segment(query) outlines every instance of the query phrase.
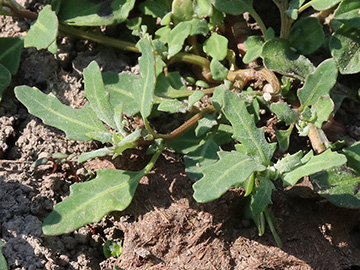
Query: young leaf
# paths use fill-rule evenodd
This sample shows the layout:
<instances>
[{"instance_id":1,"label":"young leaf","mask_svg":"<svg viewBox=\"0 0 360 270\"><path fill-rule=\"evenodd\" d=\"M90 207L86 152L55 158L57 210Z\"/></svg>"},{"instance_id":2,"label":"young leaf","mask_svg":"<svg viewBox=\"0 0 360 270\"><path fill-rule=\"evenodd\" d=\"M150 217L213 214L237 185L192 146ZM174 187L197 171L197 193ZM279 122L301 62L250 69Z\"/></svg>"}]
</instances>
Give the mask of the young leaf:
<instances>
[{"instance_id":1,"label":"young leaf","mask_svg":"<svg viewBox=\"0 0 360 270\"><path fill-rule=\"evenodd\" d=\"M225 37L214 32L210 37L210 38L205 41L203 47L204 52L208 54L213 58L215 58L220 61L221 61L226 57L227 53L228 40Z\"/></svg>"},{"instance_id":2,"label":"young leaf","mask_svg":"<svg viewBox=\"0 0 360 270\"><path fill-rule=\"evenodd\" d=\"M342 207L358 209L360 208L360 196L359 189L360 177L356 175L349 170L344 170L340 167L315 174L310 178L316 192L327 199L330 202L337 206Z\"/></svg>"},{"instance_id":3,"label":"young leaf","mask_svg":"<svg viewBox=\"0 0 360 270\"><path fill-rule=\"evenodd\" d=\"M226 117L230 122L233 127L234 131L233 138L240 141L246 148L248 155L252 156L255 160L266 166L269 164L275 150L277 144L269 144L266 140L263 129L255 126L254 118L247 110L245 101L244 101L237 97L237 95L233 93L228 90L223 91L224 98L224 102L223 111Z\"/></svg>"},{"instance_id":4,"label":"young leaf","mask_svg":"<svg viewBox=\"0 0 360 270\"><path fill-rule=\"evenodd\" d=\"M290 107L287 103L283 102L278 102L276 103L272 103L270 107L271 111L276 114L277 118L282 121L284 121L286 125L289 125L297 121L299 116L299 114L298 110L294 110L290 108Z\"/></svg>"},{"instance_id":5,"label":"young leaf","mask_svg":"<svg viewBox=\"0 0 360 270\"><path fill-rule=\"evenodd\" d=\"M245 64L247 64L261 56L262 50L263 45L264 43L263 39L259 36L250 36L245 40L244 45L246 52L246 53L242 59Z\"/></svg>"},{"instance_id":6,"label":"young leaf","mask_svg":"<svg viewBox=\"0 0 360 270\"><path fill-rule=\"evenodd\" d=\"M133 148L137 146L136 142L141 136L141 132L138 130L140 129L137 129L131 133L123 138L121 141L114 146L114 151L113 149L114 154L113 159L117 157L119 155L124 151L129 148Z\"/></svg>"},{"instance_id":7,"label":"young leaf","mask_svg":"<svg viewBox=\"0 0 360 270\"><path fill-rule=\"evenodd\" d=\"M1 64L0 65L0 102L1 100L2 92L10 85L11 81L11 74L9 70Z\"/></svg>"},{"instance_id":8,"label":"young leaf","mask_svg":"<svg viewBox=\"0 0 360 270\"><path fill-rule=\"evenodd\" d=\"M227 78L228 72L229 72L227 68L222 65L216 58L213 58L211 61L210 65L210 69L213 76L213 79L218 80L223 80Z\"/></svg>"},{"instance_id":9,"label":"young leaf","mask_svg":"<svg viewBox=\"0 0 360 270\"><path fill-rule=\"evenodd\" d=\"M279 150L284 152L288 150L290 142L290 137L294 126L292 125L286 130L276 130L275 132L279 147Z\"/></svg>"},{"instance_id":10,"label":"young leaf","mask_svg":"<svg viewBox=\"0 0 360 270\"><path fill-rule=\"evenodd\" d=\"M296 20L298 17L298 10L302 5L305 1L306 0L291 0L288 8L285 12L291 19Z\"/></svg>"},{"instance_id":11,"label":"young leaf","mask_svg":"<svg viewBox=\"0 0 360 270\"><path fill-rule=\"evenodd\" d=\"M17 37L13 37L15 38L0 38L0 64L1 64L13 75L17 72L19 67L21 54L23 49L24 43L23 38Z\"/></svg>"},{"instance_id":12,"label":"young leaf","mask_svg":"<svg viewBox=\"0 0 360 270\"><path fill-rule=\"evenodd\" d=\"M284 174L282 178L285 185L289 186L295 185L299 179L307 175L309 175L335 167L343 165L347 161L345 156L337 153L330 150L326 150L326 151L319 155L315 156L305 156L306 158L310 157L308 161L304 161L302 158L302 165L289 172Z\"/></svg>"},{"instance_id":13,"label":"young leaf","mask_svg":"<svg viewBox=\"0 0 360 270\"><path fill-rule=\"evenodd\" d=\"M347 165L353 169L354 169L357 174L360 175L360 142L357 142L355 143L349 147L345 148L343 151L348 160Z\"/></svg>"},{"instance_id":14,"label":"young leaf","mask_svg":"<svg viewBox=\"0 0 360 270\"><path fill-rule=\"evenodd\" d=\"M74 0L62 0L60 8L58 15L60 21L66 24L72 25L83 26L94 26L109 25L124 22L127 18L129 13L133 8L136 0L120 0L104 1L82 0L72 1Z\"/></svg>"},{"instance_id":15,"label":"young leaf","mask_svg":"<svg viewBox=\"0 0 360 270\"><path fill-rule=\"evenodd\" d=\"M307 76L305 83L303 88L298 91L298 96L301 103L300 111L304 110L307 107L316 103L320 96L324 96L329 95L331 89L336 82L337 76L337 68L334 59L327 59L320 64L315 71L315 72Z\"/></svg>"},{"instance_id":16,"label":"young leaf","mask_svg":"<svg viewBox=\"0 0 360 270\"><path fill-rule=\"evenodd\" d=\"M134 93L134 84L136 79L137 81L138 76L128 73L122 73L118 74L110 72L106 72L102 74L103 77L105 90L109 93L110 97L110 102L114 108L120 104L122 104L122 111L126 116L131 116L139 112L139 107L135 98Z\"/></svg>"},{"instance_id":17,"label":"young leaf","mask_svg":"<svg viewBox=\"0 0 360 270\"><path fill-rule=\"evenodd\" d=\"M97 117L90 107L91 106L86 105L81 109L74 109L61 103L57 98L52 95L47 95L41 92L40 90L26 86L19 86L15 88L15 95L27 108L29 112L42 119L44 123L60 129L64 131L69 139L86 141L92 139L86 134L93 132L108 132L108 131L103 124Z\"/></svg>"},{"instance_id":18,"label":"young leaf","mask_svg":"<svg viewBox=\"0 0 360 270\"><path fill-rule=\"evenodd\" d=\"M154 92L156 80L155 67L155 59L152 48L151 44L151 40L148 34L139 41L137 45L141 51L142 55L139 60L141 79L137 81L134 91L134 95L137 101L140 106L140 111L141 115L144 120L150 115L151 111Z\"/></svg>"},{"instance_id":19,"label":"young leaf","mask_svg":"<svg viewBox=\"0 0 360 270\"><path fill-rule=\"evenodd\" d=\"M255 189L255 193L256 194L251 197L250 208L251 211L254 216L258 215L265 210L265 209L268 205L272 203L271 197L272 193L272 190L276 189L275 188L275 187L271 180L264 178L261 177L259 180L259 184Z\"/></svg>"},{"instance_id":20,"label":"young leaf","mask_svg":"<svg viewBox=\"0 0 360 270\"><path fill-rule=\"evenodd\" d=\"M338 8L336 10L334 14L334 18L348 25L356 28L360 28L360 18L359 14L360 6L360 2L357 0L343 0L340 4ZM340 0L338 0L339 3Z\"/></svg>"},{"instance_id":21,"label":"young leaf","mask_svg":"<svg viewBox=\"0 0 360 270\"><path fill-rule=\"evenodd\" d=\"M220 150L218 145L214 141L212 138L208 138L205 143L201 145L194 151L190 152L184 156L185 167L185 171L188 177L194 180L199 180L203 175L204 168L215 163L218 159L217 152Z\"/></svg>"},{"instance_id":22,"label":"young leaf","mask_svg":"<svg viewBox=\"0 0 360 270\"><path fill-rule=\"evenodd\" d=\"M204 177L202 178L193 185L194 192L193 196L197 202L206 202L217 199L223 194L232 186L244 181L255 171L260 171L265 170L265 167L261 165L248 156L238 152L234 151L232 152L218 152L220 160L212 165L206 167L206 170L203 171Z\"/></svg>"},{"instance_id":23,"label":"young leaf","mask_svg":"<svg viewBox=\"0 0 360 270\"><path fill-rule=\"evenodd\" d=\"M316 120L314 123L315 127L321 128L323 123L324 122L328 120L330 116L334 109L334 103L330 97L328 96L320 96L317 102L311 107L312 114L316 116Z\"/></svg>"},{"instance_id":24,"label":"young leaf","mask_svg":"<svg viewBox=\"0 0 360 270\"><path fill-rule=\"evenodd\" d=\"M51 10L51 6L47 4L40 12L35 24L33 24L28 32L27 36L25 37L24 44L25 47L36 47L38 50L48 48L56 39L58 31L58 20L56 14ZM52 53L56 53L56 49L55 51L51 51Z\"/></svg>"},{"instance_id":25,"label":"young leaf","mask_svg":"<svg viewBox=\"0 0 360 270\"><path fill-rule=\"evenodd\" d=\"M130 204L136 189L139 182L146 172L143 170L136 172L129 172L120 170L106 169L101 169L97 171L97 177L91 181L73 184L70 188L70 196L60 203L55 205L54 209L44 221L43 226L43 233L46 235L57 235L71 232L84 225L94 222L98 222L103 216L112 211L122 211Z\"/></svg>"},{"instance_id":26,"label":"young leaf","mask_svg":"<svg viewBox=\"0 0 360 270\"><path fill-rule=\"evenodd\" d=\"M109 149L105 147L96 150L84 153L78 156L77 162L81 163L86 161L90 159L96 158L97 157L101 157L112 154L114 152Z\"/></svg>"},{"instance_id":27,"label":"young leaf","mask_svg":"<svg viewBox=\"0 0 360 270\"><path fill-rule=\"evenodd\" d=\"M330 46L331 54L334 59L335 60L341 74L354 74L360 72L360 29L350 27L346 25L344 25L334 33L330 39L329 46Z\"/></svg>"},{"instance_id":28,"label":"young leaf","mask_svg":"<svg viewBox=\"0 0 360 270\"><path fill-rule=\"evenodd\" d=\"M97 117L109 126L116 130L116 125L114 121L114 107L110 104L108 94L105 89L102 79L101 72L98 65L97 65L96 61L92 61L84 71L83 73L85 85L85 96L88 100L92 109L96 113Z\"/></svg>"},{"instance_id":29,"label":"young leaf","mask_svg":"<svg viewBox=\"0 0 360 270\"><path fill-rule=\"evenodd\" d=\"M325 40L325 35L322 26L317 18L311 17L305 17L307 18L302 18L294 23L292 26L290 35L289 39L291 47L295 48L300 54L307 55L314 53L321 46Z\"/></svg>"},{"instance_id":30,"label":"young leaf","mask_svg":"<svg viewBox=\"0 0 360 270\"><path fill-rule=\"evenodd\" d=\"M277 38L269 40L264 44L262 52L262 57L264 60L264 65L269 69L277 72L281 74L293 77L303 81L308 73L312 73L315 69L312 63L304 56L298 54L291 50L289 45L289 41L283 39Z\"/></svg>"}]
</instances>

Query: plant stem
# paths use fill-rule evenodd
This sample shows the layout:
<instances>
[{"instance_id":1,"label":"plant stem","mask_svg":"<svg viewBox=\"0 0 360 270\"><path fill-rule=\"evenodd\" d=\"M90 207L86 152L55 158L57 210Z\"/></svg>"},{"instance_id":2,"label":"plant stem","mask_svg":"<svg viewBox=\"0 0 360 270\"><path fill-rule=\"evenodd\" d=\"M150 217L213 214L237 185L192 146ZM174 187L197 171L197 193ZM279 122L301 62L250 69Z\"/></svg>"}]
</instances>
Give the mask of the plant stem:
<instances>
[{"instance_id":1,"label":"plant stem","mask_svg":"<svg viewBox=\"0 0 360 270\"><path fill-rule=\"evenodd\" d=\"M280 38L288 39L290 35L291 26L293 21L286 13L285 11L287 10L289 5L289 1L287 0L273 0L273 1L277 6L280 12L281 20L281 25Z\"/></svg>"},{"instance_id":2,"label":"plant stem","mask_svg":"<svg viewBox=\"0 0 360 270\"><path fill-rule=\"evenodd\" d=\"M155 153L152 157L148 164L144 167L143 172L144 170L145 174L149 173L154 166L156 162L163 150L163 149L162 145Z\"/></svg>"},{"instance_id":3,"label":"plant stem","mask_svg":"<svg viewBox=\"0 0 360 270\"><path fill-rule=\"evenodd\" d=\"M267 206L264 211L265 217L266 220L268 224L273 236L278 247L280 247L282 246L282 242L278 234L277 233L276 229L273 223L273 217L270 212Z\"/></svg>"},{"instance_id":4,"label":"plant stem","mask_svg":"<svg viewBox=\"0 0 360 270\"><path fill-rule=\"evenodd\" d=\"M299 14L308 8L312 5L312 1L311 1L307 3L302 6L298 9L298 14Z\"/></svg>"},{"instance_id":5,"label":"plant stem","mask_svg":"<svg viewBox=\"0 0 360 270\"><path fill-rule=\"evenodd\" d=\"M264 37L265 37L266 33L266 27L263 21L256 11L254 10L256 9L253 9L249 11L249 13L257 23L260 28L261 31Z\"/></svg>"},{"instance_id":6,"label":"plant stem","mask_svg":"<svg viewBox=\"0 0 360 270\"><path fill-rule=\"evenodd\" d=\"M308 136L312 146L316 154L320 154L326 150L327 148L327 144L329 144L325 134L324 134L323 130L315 126L314 124L310 123L307 125L310 127Z\"/></svg>"}]
</instances>

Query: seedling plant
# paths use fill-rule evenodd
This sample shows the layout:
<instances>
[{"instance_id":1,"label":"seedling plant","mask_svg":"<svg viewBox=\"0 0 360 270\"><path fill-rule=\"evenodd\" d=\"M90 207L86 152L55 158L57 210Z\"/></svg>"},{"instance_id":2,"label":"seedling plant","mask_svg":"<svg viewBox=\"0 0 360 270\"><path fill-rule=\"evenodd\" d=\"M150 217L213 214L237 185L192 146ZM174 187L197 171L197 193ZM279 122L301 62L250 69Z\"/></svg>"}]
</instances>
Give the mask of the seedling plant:
<instances>
[{"instance_id":1,"label":"seedling plant","mask_svg":"<svg viewBox=\"0 0 360 270\"><path fill-rule=\"evenodd\" d=\"M0 4L1 14L34 20L26 38L0 38L0 62L1 90L5 90L18 67L22 47L34 47L56 53L58 34L85 39L118 49L139 53L139 74L102 72L94 60L83 72L86 103L82 109L74 109L63 104L52 94L46 95L34 87L20 86L15 88L16 97L34 114L47 124L63 130L69 139L81 141L95 140L103 143L103 147L76 157L79 163L98 157L109 155L115 158L127 149L141 147L147 149L147 154L152 156L148 164L139 171L100 169L93 180L72 184L69 197L57 205L43 223L43 232L47 235L56 235L71 232L82 226L97 221L110 212L124 210L130 204L140 180L151 170L164 150L170 149L183 154L186 173L193 181L194 199L201 204L215 200L232 187L242 188L246 199L245 214L254 220L260 235L264 234L266 222L278 245L282 243L276 232L276 224L269 207L276 180L284 186L292 186L305 176L309 176L316 192L338 206L360 208L360 197L356 190L360 172L360 142L347 146L342 140L329 142L323 128L331 122L344 97L334 99L330 91L338 81L338 73L345 75L360 73L360 2L356 0L273 0L280 12L281 27L277 33L270 25L266 26L250 0L148 0L139 2L119 0L102 2L87 0L54 0L38 14L25 10L13 0L2 0ZM184 116L184 122L174 130L163 133L156 129L154 117L165 117L169 122L175 114ZM309 136L313 150L288 152L293 140L292 136ZM110 37L98 31L99 26L123 25L123 35L116 38ZM277 127L273 138L264 129L264 123L268 115L276 116ZM257 29L250 32L243 18L245 12L256 21ZM318 51L325 52L326 59L315 66L309 59ZM126 123L130 117L139 117L143 124L133 128ZM186 72L177 69L177 63L186 66ZM314 16L305 16L303 11L311 9ZM324 28L333 34L326 38Z\"/></svg>"}]
</instances>

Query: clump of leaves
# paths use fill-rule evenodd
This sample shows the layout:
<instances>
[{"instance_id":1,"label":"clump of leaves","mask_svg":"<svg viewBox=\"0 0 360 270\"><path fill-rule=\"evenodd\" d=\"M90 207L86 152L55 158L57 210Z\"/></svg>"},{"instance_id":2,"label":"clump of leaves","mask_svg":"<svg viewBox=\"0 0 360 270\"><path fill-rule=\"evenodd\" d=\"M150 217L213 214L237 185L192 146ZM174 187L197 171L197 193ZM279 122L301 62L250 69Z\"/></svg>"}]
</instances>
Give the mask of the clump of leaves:
<instances>
[{"instance_id":1,"label":"clump of leaves","mask_svg":"<svg viewBox=\"0 0 360 270\"><path fill-rule=\"evenodd\" d=\"M336 152L327 139L321 127L334 115L334 101L330 96L330 91L337 82L338 72L344 75L358 73L360 69L360 53L359 46L360 26L358 16L359 4L357 0L325 0L299 1L273 0L280 10L281 20L280 36L276 35L272 28L267 28L253 6L253 0L219 1L163 0L159 1L147 0L138 4L133 1L94 2L89 0L75 1L54 1L42 10L25 39L25 45L56 52L56 38L58 31L113 47L141 53L139 60L140 74L119 73L102 73L95 61L84 70L85 96L88 101L82 109L73 109L60 103L52 94L48 95L28 86L16 86L15 94L31 113L41 118L45 123L63 130L71 140L96 140L105 144L103 148L79 155L78 162L107 155L117 157L127 148L146 147L153 158L142 170L135 172L121 170L99 169L94 180L72 185L69 197L57 205L43 223L44 234L52 235L70 232L86 224L98 221L109 212L123 210L130 204L140 179L151 170L164 149L169 148L185 155L186 174L194 181L194 199L202 203L217 199L232 187L242 187L248 200L245 213L255 221L262 236L267 221L277 243L281 244L268 206L272 203L271 196L275 188L274 181L282 181L284 186L292 186L305 176L310 175L317 192L336 204L346 207L359 207L360 196L356 190L360 172L358 166L360 152L358 144ZM96 34L80 27L107 25L125 23L137 44ZM164 134L155 129L150 118L163 112L186 114L188 120L174 130ZM261 124L260 109L274 114L287 128L276 131L276 139L270 141ZM260 35L244 36L241 31L230 34L224 29L241 25L243 12L248 12L256 21L260 29ZM308 136L315 151L301 151L291 154L287 152L294 126L300 136ZM322 48L328 47L332 57L315 66L307 57ZM320 14L329 14L334 11L334 18L329 22L334 32L328 41L325 37ZM193 66L191 76L170 70L177 61ZM125 117L140 116L144 124L135 129L129 129L125 124ZM309 7L319 11L319 17L304 17L301 13ZM259 81L258 87L249 87L251 81ZM347 163L346 174L338 173ZM281 157L274 155L276 148L279 153L287 153ZM298 84L300 89L292 89Z\"/></svg>"}]
</instances>

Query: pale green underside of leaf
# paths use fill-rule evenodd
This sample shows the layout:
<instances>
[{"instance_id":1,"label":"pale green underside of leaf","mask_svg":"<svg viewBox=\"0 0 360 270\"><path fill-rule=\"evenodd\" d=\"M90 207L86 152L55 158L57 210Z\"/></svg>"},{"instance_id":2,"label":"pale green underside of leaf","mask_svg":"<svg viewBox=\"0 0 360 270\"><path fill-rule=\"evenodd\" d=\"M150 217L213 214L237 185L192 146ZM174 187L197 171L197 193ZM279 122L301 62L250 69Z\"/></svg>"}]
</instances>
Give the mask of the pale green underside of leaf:
<instances>
[{"instance_id":1,"label":"pale green underside of leaf","mask_svg":"<svg viewBox=\"0 0 360 270\"><path fill-rule=\"evenodd\" d=\"M10 71L11 75L14 75L17 71L19 67L21 54L23 49L24 43L23 38L17 37L13 37L15 38L0 38L0 63Z\"/></svg>"},{"instance_id":2,"label":"pale green underside of leaf","mask_svg":"<svg viewBox=\"0 0 360 270\"><path fill-rule=\"evenodd\" d=\"M332 203L337 206L341 207L359 209L360 207L360 196L359 187L360 179L359 175L356 175L348 169L344 170L342 166L341 168L336 168L326 171L318 173L314 175L310 178L313 185L315 191Z\"/></svg>"},{"instance_id":3,"label":"pale green underside of leaf","mask_svg":"<svg viewBox=\"0 0 360 270\"><path fill-rule=\"evenodd\" d=\"M335 61L332 59L327 59L320 64L315 71L315 72L307 76L305 83L303 88L298 91L298 96L301 103L301 107L300 110L302 110L306 107L315 104L318 100L320 96L325 96L329 95L331 89L336 82L337 76L337 69Z\"/></svg>"},{"instance_id":4,"label":"pale green underside of leaf","mask_svg":"<svg viewBox=\"0 0 360 270\"><path fill-rule=\"evenodd\" d=\"M147 35L139 41L137 45L143 55L139 58L139 62L141 78L135 84L134 94L137 101L140 106L140 112L144 120L150 115L151 111L154 92L156 80L155 67L155 59L151 42L149 35Z\"/></svg>"},{"instance_id":5,"label":"pale green underside of leaf","mask_svg":"<svg viewBox=\"0 0 360 270\"><path fill-rule=\"evenodd\" d=\"M107 133L108 131L103 124L97 117L90 107L91 106L86 105L81 109L74 109L61 103L57 98L52 95L47 95L41 92L40 90L26 86L17 86L15 90L16 97L26 106L30 113L42 119L44 123L60 129L64 131L69 139L86 141L92 139L85 134L93 132Z\"/></svg>"},{"instance_id":6,"label":"pale green underside of leaf","mask_svg":"<svg viewBox=\"0 0 360 270\"><path fill-rule=\"evenodd\" d=\"M241 142L245 146L247 150L247 154L253 157L257 161L266 166L269 164L276 147L276 144L269 144L266 140L263 129L255 127L254 119L253 115L249 114L247 110L245 101L244 101L237 97L237 95L233 93L228 90L223 90L219 89L218 91L223 91L224 98L224 102L223 111L226 117L230 122L233 127L234 131L233 138Z\"/></svg>"},{"instance_id":7,"label":"pale green underside of leaf","mask_svg":"<svg viewBox=\"0 0 360 270\"><path fill-rule=\"evenodd\" d=\"M330 46L331 54L336 62L338 67L341 74L354 74L360 72L360 28L354 28L344 25L334 33L330 39L329 46Z\"/></svg>"},{"instance_id":8,"label":"pale green underside of leaf","mask_svg":"<svg viewBox=\"0 0 360 270\"><path fill-rule=\"evenodd\" d=\"M62 0L60 10L58 14L59 20L64 23L71 25L86 26L94 26L109 25L122 22L126 20L130 11L134 8L135 0L123 0L103 1L81 0L74 1L72 0Z\"/></svg>"},{"instance_id":9,"label":"pale green underside of leaf","mask_svg":"<svg viewBox=\"0 0 360 270\"><path fill-rule=\"evenodd\" d=\"M317 156L311 156L309 160L306 162L303 161L304 164L287 173L284 174L283 179L284 185L289 185L291 186L296 184L299 179L305 176L313 174L317 172L323 171L333 167L342 166L347 160L345 156L341 154L328 150Z\"/></svg>"},{"instance_id":10,"label":"pale green underside of leaf","mask_svg":"<svg viewBox=\"0 0 360 270\"><path fill-rule=\"evenodd\" d=\"M223 194L232 186L244 181L255 171L265 170L265 167L261 165L248 156L238 152L235 151L231 152L220 152L218 153L220 160L214 164L209 166L203 171L204 177L202 178L193 185L194 192L193 196L197 202L206 202L217 199Z\"/></svg>"},{"instance_id":11,"label":"pale green underside of leaf","mask_svg":"<svg viewBox=\"0 0 360 270\"><path fill-rule=\"evenodd\" d=\"M89 182L79 183L75 184L70 187L70 196L62 202L56 205L48 217L44 220L43 229L44 234L49 235L57 235L71 232L80 227L87 224L100 221L102 217L112 211L122 211L130 204L140 179L144 176L144 170L137 172L128 172L119 170L105 169L101 169L97 171L97 177Z\"/></svg>"},{"instance_id":12,"label":"pale green underside of leaf","mask_svg":"<svg viewBox=\"0 0 360 270\"><path fill-rule=\"evenodd\" d=\"M281 74L293 77L303 81L308 74L313 72L315 69L312 63L304 56L296 53L290 49L288 40L277 38L269 40L264 44L262 53L262 57L264 60L264 65L269 69L277 72Z\"/></svg>"},{"instance_id":13,"label":"pale green underside of leaf","mask_svg":"<svg viewBox=\"0 0 360 270\"><path fill-rule=\"evenodd\" d=\"M99 67L95 61L92 61L84 71L83 73L85 85L85 96L88 100L92 109L96 113L97 117L109 126L116 130L116 126L114 120L114 107L110 104L108 94L105 90L101 74Z\"/></svg>"},{"instance_id":14,"label":"pale green underside of leaf","mask_svg":"<svg viewBox=\"0 0 360 270\"><path fill-rule=\"evenodd\" d=\"M51 10L51 6L49 4L40 11L38 18L35 23L31 27L28 33L25 38L24 43L24 47L36 47L38 50L47 48L54 43L58 32L58 20L55 13Z\"/></svg>"}]
</instances>

